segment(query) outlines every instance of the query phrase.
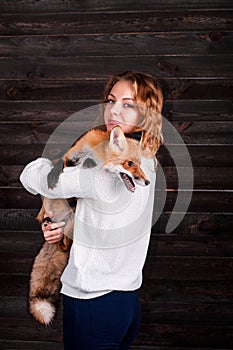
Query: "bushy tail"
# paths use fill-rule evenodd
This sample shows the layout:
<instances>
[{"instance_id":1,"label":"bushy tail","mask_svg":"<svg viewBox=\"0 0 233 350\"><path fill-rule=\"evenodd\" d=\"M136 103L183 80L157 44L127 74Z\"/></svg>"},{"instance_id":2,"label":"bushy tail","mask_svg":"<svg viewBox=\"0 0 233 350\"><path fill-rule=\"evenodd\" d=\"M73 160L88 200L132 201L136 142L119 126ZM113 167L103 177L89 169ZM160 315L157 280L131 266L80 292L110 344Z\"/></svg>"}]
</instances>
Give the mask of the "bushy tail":
<instances>
[{"instance_id":1,"label":"bushy tail","mask_svg":"<svg viewBox=\"0 0 233 350\"><path fill-rule=\"evenodd\" d=\"M35 258L31 273L29 297L29 311L36 320L45 325L49 325L53 321L59 304L61 284L60 279L62 273L67 264L67 262L69 255L69 251L61 251L56 244L50 244L45 242L36 258Z\"/></svg>"},{"instance_id":2,"label":"bushy tail","mask_svg":"<svg viewBox=\"0 0 233 350\"><path fill-rule=\"evenodd\" d=\"M54 318L56 313L56 309L55 306L45 299L35 298L33 298L29 300L29 310L33 317L42 324L47 325L51 324Z\"/></svg>"}]
</instances>

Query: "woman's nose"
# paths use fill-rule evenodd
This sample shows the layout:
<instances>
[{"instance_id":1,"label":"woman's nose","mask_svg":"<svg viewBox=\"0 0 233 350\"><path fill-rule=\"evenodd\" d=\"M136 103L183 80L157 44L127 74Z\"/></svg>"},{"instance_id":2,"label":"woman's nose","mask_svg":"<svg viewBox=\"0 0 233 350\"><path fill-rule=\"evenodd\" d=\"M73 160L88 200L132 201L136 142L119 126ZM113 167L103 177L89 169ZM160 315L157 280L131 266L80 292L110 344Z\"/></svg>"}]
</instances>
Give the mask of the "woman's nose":
<instances>
[{"instance_id":1,"label":"woman's nose","mask_svg":"<svg viewBox=\"0 0 233 350\"><path fill-rule=\"evenodd\" d=\"M121 111L122 105L120 102L116 102L116 104L115 102L111 109L111 113L114 114L115 114L119 115Z\"/></svg>"}]
</instances>

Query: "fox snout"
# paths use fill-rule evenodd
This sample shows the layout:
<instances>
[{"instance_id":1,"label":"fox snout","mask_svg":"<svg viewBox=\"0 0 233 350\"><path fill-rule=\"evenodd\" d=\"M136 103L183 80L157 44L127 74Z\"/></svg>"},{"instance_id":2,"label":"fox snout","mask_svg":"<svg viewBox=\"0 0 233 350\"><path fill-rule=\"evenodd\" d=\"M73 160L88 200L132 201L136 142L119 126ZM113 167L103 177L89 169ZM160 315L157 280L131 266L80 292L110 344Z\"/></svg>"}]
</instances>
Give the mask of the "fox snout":
<instances>
[{"instance_id":1,"label":"fox snout","mask_svg":"<svg viewBox=\"0 0 233 350\"><path fill-rule=\"evenodd\" d=\"M137 183L141 185L145 185L146 186L150 184L150 181L148 179L144 179L135 177L136 178L134 178Z\"/></svg>"},{"instance_id":2,"label":"fox snout","mask_svg":"<svg viewBox=\"0 0 233 350\"><path fill-rule=\"evenodd\" d=\"M125 161L123 164L123 168L127 171L132 174L132 176L136 181L142 183L140 184L146 185L146 186L150 184L150 182L147 178L145 174L138 163L134 162L130 160L131 161Z\"/></svg>"},{"instance_id":3,"label":"fox snout","mask_svg":"<svg viewBox=\"0 0 233 350\"><path fill-rule=\"evenodd\" d=\"M126 160L122 165L123 169L125 170L127 174L131 176L131 181L135 181L138 184L144 186L146 186L150 184L150 182L147 178L145 174L142 170L139 164L130 160L131 161Z\"/></svg>"},{"instance_id":4,"label":"fox snout","mask_svg":"<svg viewBox=\"0 0 233 350\"><path fill-rule=\"evenodd\" d=\"M145 184L146 186L150 184L150 181L146 179L145 182Z\"/></svg>"}]
</instances>

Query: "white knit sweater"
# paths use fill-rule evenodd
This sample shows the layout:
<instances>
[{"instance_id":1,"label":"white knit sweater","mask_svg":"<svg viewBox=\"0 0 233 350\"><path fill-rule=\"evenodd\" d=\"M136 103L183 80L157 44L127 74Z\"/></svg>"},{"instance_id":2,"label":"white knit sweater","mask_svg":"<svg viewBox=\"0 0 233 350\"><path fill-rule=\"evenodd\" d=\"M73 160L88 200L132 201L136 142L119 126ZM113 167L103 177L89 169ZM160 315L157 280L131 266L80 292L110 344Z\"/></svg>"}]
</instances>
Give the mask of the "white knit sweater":
<instances>
[{"instance_id":1,"label":"white knit sweater","mask_svg":"<svg viewBox=\"0 0 233 350\"><path fill-rule=\"evenodd\" d=\"M142 271L145 261L149 242L153 207L155 181L154 161L143 158L141 166L150 181L150 186L137 186L134 194L128 191L122 181L117 175L107 172L100 168L84 169L77 167L66 168L60 176L57 186L52 190L47 188L47 175L53 166L47 158L39 158L26 166L20 177L23 186L31 193L38 194L51 198L65 198L78 197L75 216L74 233L74 239L68 264L62 276L62 293L71 297L88 299L102 295L114 290L130 291L138 289L142 282Z\"/></svg>"}]
</instances>

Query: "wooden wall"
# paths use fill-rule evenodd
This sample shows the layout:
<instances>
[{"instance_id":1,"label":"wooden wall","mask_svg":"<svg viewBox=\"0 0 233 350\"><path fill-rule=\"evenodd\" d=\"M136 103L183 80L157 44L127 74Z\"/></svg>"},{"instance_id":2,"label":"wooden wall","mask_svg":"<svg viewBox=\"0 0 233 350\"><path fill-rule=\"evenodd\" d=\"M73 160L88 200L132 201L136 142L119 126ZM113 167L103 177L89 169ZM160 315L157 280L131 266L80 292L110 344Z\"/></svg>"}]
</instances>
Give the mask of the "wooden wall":
<instances>
[{"instance_id":1,"label":"wooden wall","mask_svg":"<svg viewBox=\"0 0 233 350\"><path fill-rule=\"evenodd\" d=\"M0 320L1 324L0 349L19 349L56 350L62 349L61 312L52 326L45 328L34 321L27 312L27 300L29 273L33 259L42 241L40 230L34 219L40 204L40 197L36 198L26 192L19 183L19 175L26 163L41 155L49 135L59 124L74 112L98 102L105 83L111 74L129 69L151 72L161 80L165 97L164 115L180 132L190 152L194 170L194 191L189 209L180 225L170 234L165 234L165 227L170 213L173 209L177 186L177 178L174 164L165 147L160 149L159 160L166 175L168 190L165 208L159 220L153 228L150 249L144 272L144 284L140 291L143 309L142 325L132 350L150 350L233 349L233 235L232 231L233 183L233 123L232 106L233 50L232 2L228 0L147 0L143 1L57 0L11 0L0 2L0 142L1 162L0 185L0 251L1 257ZM182 150L179 158L182 166Z\"/></svg>"}]
</instances>

